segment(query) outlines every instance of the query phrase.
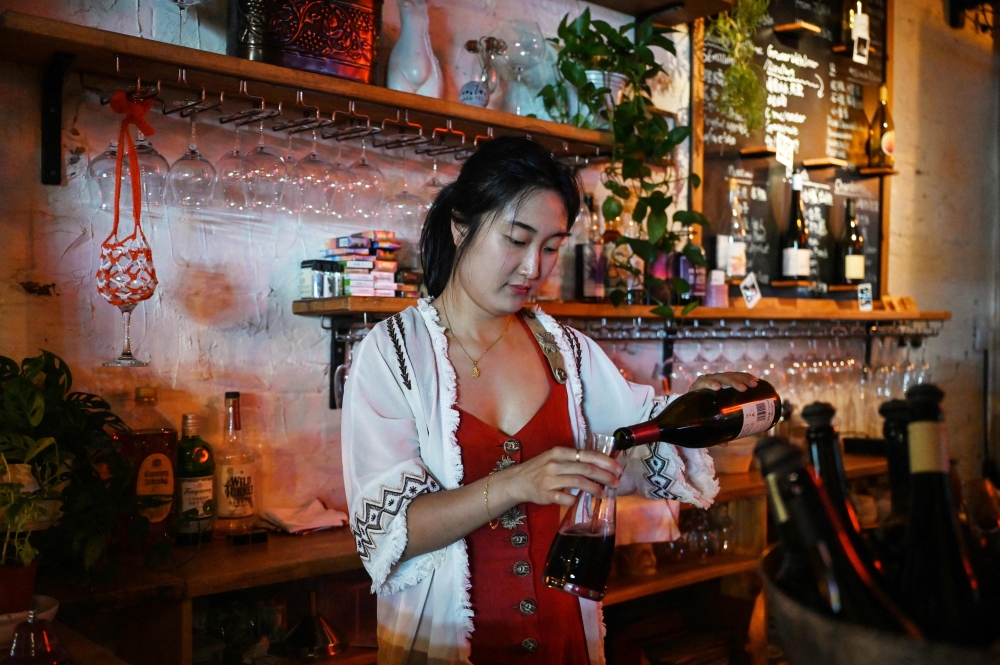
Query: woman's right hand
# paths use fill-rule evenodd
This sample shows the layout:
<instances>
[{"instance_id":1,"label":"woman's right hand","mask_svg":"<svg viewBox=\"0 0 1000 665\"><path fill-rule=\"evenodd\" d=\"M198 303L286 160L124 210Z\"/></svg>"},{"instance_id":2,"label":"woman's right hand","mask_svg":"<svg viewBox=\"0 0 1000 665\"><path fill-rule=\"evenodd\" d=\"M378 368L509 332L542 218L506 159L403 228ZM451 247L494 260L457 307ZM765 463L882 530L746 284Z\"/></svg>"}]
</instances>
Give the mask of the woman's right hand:
<instances>
[{"instance_id":1,"label":"woman's right hand","mask_svg":"<svg viewBox=\"0 0 1000 665\"><path fill-rule=\"evenodd\" d=\"M515 465L495 474L493 482L498 485L502 484L504 492L509 496L513 504L523 503L572 505L575 498L570 490L577 489L599 496L604 494L602 484L617 488L623 467L613 458L598 452L565 447L554 447L522 464Z\"/></svg>"}]
</instances>

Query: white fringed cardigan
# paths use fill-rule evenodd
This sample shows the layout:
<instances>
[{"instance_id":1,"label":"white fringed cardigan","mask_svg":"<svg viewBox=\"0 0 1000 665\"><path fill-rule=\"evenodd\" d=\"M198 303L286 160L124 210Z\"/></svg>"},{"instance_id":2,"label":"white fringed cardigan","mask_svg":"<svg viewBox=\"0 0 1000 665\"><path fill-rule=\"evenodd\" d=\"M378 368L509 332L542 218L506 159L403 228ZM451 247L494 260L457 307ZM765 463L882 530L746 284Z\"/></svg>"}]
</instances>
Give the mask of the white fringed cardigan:
<instances>
[{"instance_id":1,"label":"white fringed cardigan","mask_svg":"<svg viewBox=\"0 0 1000 665\"><path fill-rule=\"evenodd\" d=\"M343 467L351 524L359 552L378 596L379 664L428 663L434 665L468 663L474 615L470 600L470 567L464 538L442 549L398 563L407 542L406 509L413 498L423 493L460 487L464 470L456 433L459 424L455 372L448 355L448 341L429 300L379 323L357 347L346 388L342 426ZM662 401L654 399L652 387L628 383L595 342L538 311L537 320L554 336L566 368L571 422L578 447L582 446L587 430L609 434L621 426L647 420ZM705 451L674 448L667 444L637 447L630 452L618 493L638 492L649 498L676 499L707 508L718 491L712 460ZM600 603L580 599L591 665L603 664L603 625Z\"/></svg>"}]
</instances>

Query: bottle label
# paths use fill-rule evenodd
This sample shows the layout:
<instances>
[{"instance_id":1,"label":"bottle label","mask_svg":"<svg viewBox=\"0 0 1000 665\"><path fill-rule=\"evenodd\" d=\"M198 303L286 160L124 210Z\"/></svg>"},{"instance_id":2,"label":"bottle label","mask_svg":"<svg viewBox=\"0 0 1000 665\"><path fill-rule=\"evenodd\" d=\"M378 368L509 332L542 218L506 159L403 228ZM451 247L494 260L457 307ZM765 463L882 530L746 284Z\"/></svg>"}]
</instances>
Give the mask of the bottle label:
<instances>
[{"instance_id":1,"label":"bottle label","mask_svg":"<svg viewBox=\"0 0 1000 665\"><path fill-rule=\"evenodd\" d=\"M217 516L221 518L233 518L250 517L255 513L254 502L254 481L252 464L241 464L237 465L218 465L219 492L217 503Z\"/></svg>"},{"instance_id":2,"label":"bottle label","mask_svg":"<svg viewBox=\"0 0 1000 665\"><path fill-rule=\"evenodd\" d=\"M925 421L909 423L908 428L908 445L910 457L910 473L928 472L937 473L949 473L948 449L944 434L944 427L942 423Z\"/></svg>"},{"instance_id":3,"label":"bottle label","mask_svg":"<svg viewBox=\"0 0 1000 665\"><path fill-rule=\"evenodd\" d=\"M168 457L160 453L155 453L146 457L142 462L138 472L136 494L140 502L140 513L152 523L162 522L170 513L174 491L174 478L173 469Z\"/></svg>"},{"instance_id":4,"label":"bottle label","mask_svg":"<svg viewBox=\"0 0 1000 665\"><path fill-rule=\"evenodd\" d=\"M795 248L785 248L782 252L782 275L785 277L794 278L798 276L798 250Z\"/></svg>"},{"instance_id":5,"label":"bottle label","mask_svg":"<svg viewBox=\"0 0 1000 665\"><path fill-rule=\"evenodd\" d=\"M865 259L863 255L848 255L844 257L845 259L845 278L852 280L863 280L865 277Z\"/></svg>"},{"instance_id":6,"label":"bottle label","mask_svg":"<svg viewBox=\"0 0 1000 665\"><path fill-rule=\"evenodd\" d=\"M884 133L882 136L880 145L882 150L886 155L893 156L895 147L895 130L891 130Z\"/></svg>"},{"instance_id":7,"label":"bottle label","mask_svg":"<svg viewBox=\"0 0 1000 665\"><path fill-rule=\"evenodd\" d=\"M734 241L728 245L728 251L727 272L729 276L736 277L742 277L746 275L746 267L747 262L746 255L746 243L741 241Z\"/></svg>"},{"instance_id":8,"label":"bottle label","mask_svg":"<svg viewBox=\"0 0 1000 665\"><path fill-rule=\"evenodd\" d=\"M797 249L797 276L807 278L811 276L811 251L808 249Z\"/></svg>"},{"instance_id":9,"label":"bottle label","mask_svg":"<svg viewBox=\"0 0 1000 665\"><path fill-rule=\"evenodd\" d=\"M727 272L729 263L728 255L730 250L730 243L729 245L730 236L720 235L716 237L716 268Z\"/></svg>"},{"instance_id":10,"label":"bottle label","mask_svg":"<svg viewBox=\"0 0 1000 665\"><path fill-rule=\"evenodd\" d=\"M736 439L742 438L763 432L770 428L775 416L775 405L774 400L761 400L742 405L743 421L743 425L741 430Z\"/></svg>"},{"instance_id":11,"label":"bottle label","mask_svg":"<svg viewBox=\"0 0 1000 665\"><path fill-rule=\"evenodd\" d=\"M214 513L213 488L213 476L207 476L198 478L184 478L179 481L180 492L179 509L182 515L190 511L196 511L195 516L178 518L178 533L198 533L204 530L204 525L199 525L197 521L211 518Z\"/></svg>"}]
</instances>

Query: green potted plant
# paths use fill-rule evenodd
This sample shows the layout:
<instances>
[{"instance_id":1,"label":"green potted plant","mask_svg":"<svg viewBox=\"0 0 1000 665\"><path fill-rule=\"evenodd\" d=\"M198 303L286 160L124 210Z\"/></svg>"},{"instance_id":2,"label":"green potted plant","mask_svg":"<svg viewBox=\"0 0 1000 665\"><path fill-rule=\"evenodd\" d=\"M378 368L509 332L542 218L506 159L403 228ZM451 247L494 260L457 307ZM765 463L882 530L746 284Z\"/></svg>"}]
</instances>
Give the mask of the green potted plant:
<instances>
[{"instance_id":1,"label":"green potted plant","mask_svg":"<svg viewBox=\"0 0 1000 665\"><path fill-rule=\"evenodd\" d=\"M584 127L593 117L606 119L612 136L612 154L602 173L602 183L611 193L603 202L602 210L605 221L617 220L627 209L633 221L645 229L645 237L617 239L618 245L625 245L649 267L660 264L687 235L687 228L695 224L708 225L706 218L696 211L675 211L671 225L668 211L674 202L674 192L689 179L677 174L671 158L675 148L690 137L690 127L673 127L666 116L657 110L652 100L650 81L665 70L655 59L654 46L675 54L674 42L667 36L673 29L654 26L651 19L624 25L617 29L602 21L592 21L588 9L573 21L564 16L553 43L560 47L558 69L561 80L539 92L551 114L568 108L563 88L568 84L576 87L580 110L568 119L573 124ZM674 316L669 301L671 292L684 294L690 288L686 281L676 278L668 283L649 270L641 270L626 259L616 261L616 268L633 274L643 283L647 299L655 306L654 313L667 317ZM597 87L586 76L587 68L593 66L622 75L624 80L620 97L607 105L608 86ZM697 245L688 242L681 251L696 265L705 265L704 255ZM623 288L616 288L608 294L615 306L625 302L629 295ZM693 186L700 186L700 178L692 173L689 178Z\"/></svg>"},{"instance_id":2,"label":"green potted plant","mask_svg":"<svg viewBox=\"0 0 1000 665\"><path fill-rule=\"evenodd\" d=\"M736 0L732 9L719 15L708 23L707 36L728 53L729 63L723 75L722 86L715 98L709 100L717 105L718 109L735 120L743 122L748 132L761 129L765 124L766 92L760 78L763 73L760 67L753 63L756 48L753 39L760 24L767 15L769 0Z\"/></svg>"},{"instance_id":3,"label":"green potted plant","mask_svg":"<svg viewBox=\"0 0 1000 665\"><path fill-rule=\"evenodd\" d=\"M72 375L66 363L56 355L45 350L38 356L24 359L21 363L0 355L0 452L8 466L26 465L39 488L24 494L25 482L5 482L3 498L17 508L7 512L8 532L23 563L25 558L68 572L76 582L91 583L107 580L115 574L115 565L107 554L119 536L119 516L135 509L135 499L128 494L128 464L111 436L126 429L124 424L111 410L109 404L96 395L71 391ZM34 534L23 529L23 522L33 523ZM45 522L53 525L39 533L37 527Z\"/></svg>"}]
</instances>

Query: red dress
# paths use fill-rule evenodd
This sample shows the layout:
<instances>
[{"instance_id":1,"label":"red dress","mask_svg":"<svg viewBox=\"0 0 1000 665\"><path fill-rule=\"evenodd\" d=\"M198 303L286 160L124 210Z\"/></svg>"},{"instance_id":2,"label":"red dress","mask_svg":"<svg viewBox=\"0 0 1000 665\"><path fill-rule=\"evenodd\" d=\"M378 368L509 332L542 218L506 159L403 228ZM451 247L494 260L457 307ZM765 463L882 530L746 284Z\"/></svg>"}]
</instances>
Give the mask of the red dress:
<instances>
[{"instance_id":1,"label":"red dress","mask_svg":"<svg viewBox=\"0 0 1000 665\"><path fill-rule=\"evenodd\" d=\"M471 600L474 613L470 661L475 665L522 663L553 665L576 665L589 662L586 638L577 597L545 586L542 577L545 561L560 522L560 505L522 504L506 514L506 520L494 529L484 525L466 537L471 569ZM550 386L549 396L539 410L524 427L512 436L508 436L461 409L457 440L462 452L464 483L472 483L503 467L526 461L556 445L573 446L574 439L568 412L568 396L564 386L555 381L545 358L536 344L536 349ZM533 339L532 334L519 314L518 319Z\"/></svg>"}]
</instances>

